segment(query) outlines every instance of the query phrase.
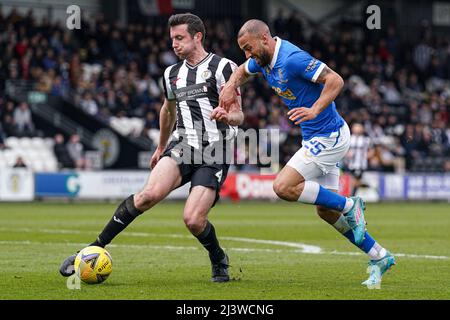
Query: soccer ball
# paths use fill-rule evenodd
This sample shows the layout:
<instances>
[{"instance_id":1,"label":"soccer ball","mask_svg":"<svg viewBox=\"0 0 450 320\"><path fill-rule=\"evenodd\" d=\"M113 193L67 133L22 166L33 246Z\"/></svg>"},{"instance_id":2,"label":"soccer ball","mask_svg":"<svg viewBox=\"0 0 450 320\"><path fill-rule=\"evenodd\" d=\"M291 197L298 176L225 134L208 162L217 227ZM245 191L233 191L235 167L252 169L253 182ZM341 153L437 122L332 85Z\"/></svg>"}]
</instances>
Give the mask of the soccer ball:
<instances>
[{"instance_id":1,"label":"soccer ball","mask_svg":"<svg viewBox=\"0 0 450 320\"><path fill-rule=\"evenodd\" d=\"M74 266L75 271L79 278L84 282L90 284L95 284L100 283L106 280L112 271L112 259L110 255L104 248L96 246L90 246L81 250L77 255L75 259Z\"/></svg>"}]
</instances>

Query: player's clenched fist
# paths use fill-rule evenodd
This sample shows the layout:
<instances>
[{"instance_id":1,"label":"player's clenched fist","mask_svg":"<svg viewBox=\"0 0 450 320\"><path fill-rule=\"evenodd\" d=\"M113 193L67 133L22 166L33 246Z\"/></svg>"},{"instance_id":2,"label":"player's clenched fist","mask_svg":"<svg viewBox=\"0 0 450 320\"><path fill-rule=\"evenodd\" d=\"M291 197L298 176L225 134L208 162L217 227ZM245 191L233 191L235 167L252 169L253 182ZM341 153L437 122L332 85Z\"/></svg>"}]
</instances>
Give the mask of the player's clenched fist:
<instances>
[{"instance_id":1,"label":"player's clenched fist","mask_svg":"<svg viewBox=\"0 0 450 320\"><path fill-rule=\"evenodd\" d=\"M224 85L219 94L219 107L223 108L226 110L230 110L230 108L233 104L238 102L238 96L239 92L230 85Z\"/></svg>"},{"instance_id":2,"label":"player's clenched fist","mask_svg":"<svg viewBox=\"0 0 450 320\"><path fill-rule=\"evenodd\" d=\"M228 112L222 107L216 107L212 112L210 116L211 121L212 120L221 121L227 123L228 121Z\"/></svg>"}]
</instances>

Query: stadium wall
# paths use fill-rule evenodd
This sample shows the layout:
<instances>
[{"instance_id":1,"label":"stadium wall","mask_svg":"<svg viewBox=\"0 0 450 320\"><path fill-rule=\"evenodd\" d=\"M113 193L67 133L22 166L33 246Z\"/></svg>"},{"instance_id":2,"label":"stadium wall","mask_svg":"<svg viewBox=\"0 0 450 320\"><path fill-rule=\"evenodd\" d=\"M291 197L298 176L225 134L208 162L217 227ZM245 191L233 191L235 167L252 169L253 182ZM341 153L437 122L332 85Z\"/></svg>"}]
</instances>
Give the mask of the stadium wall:
<instances>
[{"instance_id":1,"label":"stadium wall","mask_svg":"<svg viewBox=\"0 0 450 320\"><path fill-rule=\"evenodd\" d=\"M122 199L131 194L140 191L145 184L148 177L148 171L71 171L55 173L34 173L30 169L5 169L0 172L0 201L31 201L37 199L50 199L103 200ZM450 174L396 174L373 172L366 172L362 179L370 186L366 188L361 188L360 195L370 202L401 200L399 201L432 200L450 201ZM251 200L277 201L278 199L271 187L276 175L266 175L242 173L230 173L221 190L221 197L232 201ZM187 184L169 194L168 199L186 199L191 185ZM346 196L350 195L350 181L351 177L344 173L341 177L341 186L340 193Z\"/></svg>"}]
</instances>

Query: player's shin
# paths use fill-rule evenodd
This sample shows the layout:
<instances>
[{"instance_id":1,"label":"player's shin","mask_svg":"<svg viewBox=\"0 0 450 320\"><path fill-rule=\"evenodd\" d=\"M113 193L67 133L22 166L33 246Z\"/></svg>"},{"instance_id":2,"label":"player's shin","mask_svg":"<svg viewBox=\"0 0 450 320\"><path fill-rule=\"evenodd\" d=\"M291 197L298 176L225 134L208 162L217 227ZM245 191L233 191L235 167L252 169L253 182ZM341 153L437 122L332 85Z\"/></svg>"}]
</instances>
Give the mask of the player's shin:
<instances>
[{"instance_id":1,"label":"player's shin","mask_svg":"<svg viewBox=\"0 0 450 320\"><path fill-rule=\"evenodd\" d=\"M377 260L381 259L386 256L387 251L373 239L367 231L365 232L363 241L360 245L356 245L353 233L344 215L341 215L336 222L332 225L337 231L345 236L348 240L359 248L369 256L371 260Z\"/></svg>"},{"instance_id":2,"label":"player's shin","mask_svg":"<svg viewBox=\"0 0 450 320\"><path fill-rule=\"evenodd\" d=\"M198 235L195 236L199 241L209 253L210 257L213 262L217 262L221 260L226 256L223 250L220 246L217 238L215 233L215 229L213 225L208 221L207 221L205 229Z\"/></svg>"},{"instance_id":3,"label":"player's shin","mask_svg":"<svg viewBox=\"0 0 450 320\"><path fill-rule=\"evenodd\" d=\"M130 195L128 198L123 201L117 208L114 214L111 219L104 228L98 237L91 245L97 246L104 247L108 244L135 219L139 215L143 213L135 207L134 202L134 195Z\"/></svg>"},{"instance_id":4,"label":"player's shin","mask_svg":"<svg viewBox=\"0 0 450 320\"><path fill-rule=\"evenodd\" d=\"M380 245L372 238L370 234L366 231L364 237L362 244L358 247L362 250L369 256L371 260L378 260L383 258L386 256L387 250Z\"/></svg>"}]
</instances>

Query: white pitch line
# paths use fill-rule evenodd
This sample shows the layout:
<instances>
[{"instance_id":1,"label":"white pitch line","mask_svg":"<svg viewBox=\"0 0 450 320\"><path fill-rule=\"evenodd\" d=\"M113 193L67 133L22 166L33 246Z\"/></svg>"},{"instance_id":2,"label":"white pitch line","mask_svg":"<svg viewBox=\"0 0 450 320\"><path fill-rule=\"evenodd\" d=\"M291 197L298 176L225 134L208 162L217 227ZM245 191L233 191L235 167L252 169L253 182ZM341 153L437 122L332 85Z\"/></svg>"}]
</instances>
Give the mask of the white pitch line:
<instances>
[{"instance_id":1,"label":"white pitch line","mask_svg":"<svg viewBox=\"0 0 450 320\"><path fill-rule=\"evenodd\" d=\"M131 248L142 249L144 248L161 250L159 249L176 250L204 250L200 247L186 246L156 245L148 244L143 245L129 244L109 244L108 247L117 248ZM0 245L32 245L53 246L57 245L85 247L87 243L69 243L57 242L59 243L51 242L22 241L0 241ZM277 253L288 252L292 252L291 250L273 249L247 248L227 248L227 250L245 252L268 252L272 253L277 252Z\"/></svg>"},{"instance_id":2,"label":"white pitch line","mask_svg":"<svg viewBox=\"0 0 450 320\"><path fill-rule=\"evenodd\" d=\"M232 241L254 243L258 243L274 245L287 247L291 247L299 249L298 251L306 253L319 253L323 250L320 247L301 243L281 241L266 240L256 239L237 237L219 237L222 239ZM14 230L20 232L35 232L55 234L96 234L99 232L89 231L72 230L54 229L38 229L24 228L14 229ZM128 232L126 233L128 236L141 237L153 237L186 238L190 239L193 237L191 235L169 234L161 234L138 232Z\"/></svg>"},{"instance_id":3,"label":"white pitch line","mask_svg":"<svg viewBox=\"0 0 450 320\"><path fill-rule=\"evenodd\" d=\"M227 248L228 250L250 252L288 252L312 254L350 255L363 255L363 253L357 252L340 252L335 250L331 251L324 251L321 247L294 242L268 240L237 237L219 237L222 239L230 241L267 244L293 248L297 248L294 250L283 250L259 248ZM13 230L19 232L35 232L55 234L98 234L98 231L88 231L56 229L43 229L19 228ZM110 244L111 247L121 247L152 248L158 249L181 250L190 249L188 250L198 249L197 247L177 246L145 245L132 245ZM187 238L191 239L192 235L168 234L160 234L140 232L127 232L125 235L139 237L154 237L177 238ZM399 253L393 253L394 255L399 257L423 259L445 260L450 259L448 256L422 255ZM32 244L38 242L22 241L16 241L16 244ZM0 241L0 244L14 244L14 241ZM11 231L11 229L4 228L0 228L3 231ZM73 243L64 243L68 245L76 245ZM80 246L86 246L85 242L84 244L76 244ZM56 244L54 243L39 243L42 244Z\"/></svg>"}]
</instances>

